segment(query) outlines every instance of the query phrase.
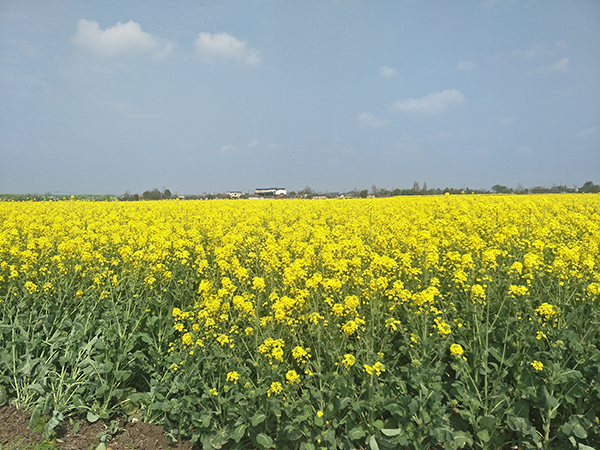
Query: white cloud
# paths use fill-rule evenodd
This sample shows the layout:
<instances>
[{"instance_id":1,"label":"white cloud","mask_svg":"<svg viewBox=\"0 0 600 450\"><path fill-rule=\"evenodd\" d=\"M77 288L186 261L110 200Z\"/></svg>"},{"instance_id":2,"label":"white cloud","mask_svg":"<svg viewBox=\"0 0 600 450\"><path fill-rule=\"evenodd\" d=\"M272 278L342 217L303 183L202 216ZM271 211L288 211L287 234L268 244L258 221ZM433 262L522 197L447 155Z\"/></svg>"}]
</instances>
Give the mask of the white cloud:
<instances>
[{"instance_id":1,"label":"white cloud","mask_svg":"<svg viewBox=\"0 0 600 450\"><path fill-rule=\"evenodd\" d=\"M565 40L563 39L564 40L559 40L555 41L555 44L554 44L556 48L563 49L563 50L567 48L567 44Z\"/></svg>"},{"instance_id":2,"label":"white cloud","mask_svg":"<svg viewBox=\"0 0 600 450\"><path fill-rule=\"evenodd\" d=\"M234 152L238 149L237 148L235 145L229 144L227 145L225 145L220 148L220 152L224 154L229 154Z\"/></svg>"},{"instance_id":3,"label":"white cloud","mask_svg":"<svg viewBox=\"0 0 600 450\"><path fill-rule=\"evenodd\" d=\"M578 139L583 139L600 135L600 126L597 126L590 128L579 131L578 133L573 136Z\"/></svg>"},{"instance_id":4,"label":"white cloud","mask_svg":"<svg viewBox=\"0 0 600 450\"><path fill-rule=\"evenodd\" d=\"M442 112L448 109L451 105L463 103L466 99L464 95L455 89L432 93L422 98L416 99L411 98L394 102L391 107L391 109L405 113L426 114L433 114Z\"/></svg>"},{"instance_id":5,"label":"white cloud","mask_svg":"<svg viewBox=\"0 0 600 450\"><path fill-rule=\"evenodd\" d=\"M470 71L476 68L477 67L477 63L470 61L464 61L460 63L456 66L456 70L465 71Z\"/></svg>"},{"instance_id":6,"label":"white cloud","mask_svg":"<svg viewBox=\"0 0 600 450\"><path fill-rule=\"evenodd\" d=\"M379 71L380 77L385 78L391 78L395 77L399 75L396 69L386 66L380 66Z\"/></svg>"},{"instance_id":7,"label":"white cloud","mask_svg":"<svg viewBox=\"0 0 600 450\"><path fill-rule=\"evenodd\" d=\"M119 22L115 25L102 30L97 21L81 19L78 23L77 29L73 41L75 44L82 48L107 57L141 55L150 55L159 58L166 56L172 49L175 45L171 41L156 37L143 31L140 24L133 21L125 23Z\"/></svg>"},{"instance_id":8,"label":"white cloud","mask_svg":"<svg viewBox=\"0 0 600 450\"><path fill-rule=\"evenodd\" d=\"M568 67L570 63L570 58L564 57L555 63L550 65L543 65L539 67L535 70L527 73L528 76L539 74L548 73L563 73L572 72L572 70Z\"/></svg>"},{"instance_id":9,"label":"white cloud","mask_svg":"<svg viewBox=\"0 0 600 450\"><path fill-rule=\"evenodd\" d=\"M380 128L384 126L389 124L390 122L386 120L378 118L374 114L367 112L359 114L357 121L360 126L371 128Z\"/></svg>"},{"instance_id":10,"label":"white cloud","mask_svg":"<svg viewBox=\"0 0 600 450\"><path fill-rule=\"evenodd\" d=\"M504 125L510 125L514 123L516 119L513 117L509 117L501 120L501 123Z\"/></svg>"},{"instance_id":11,"label":"white cloud","mask_svg":"<svg viewBox=\"0 0 600 450\"><path fill-rule=\"evenodd\" d=\"M253 139L248 143L248 147L255 147L259 145L260 143L261 142L257 139Z\"/></svg>"},{"instance_id":12,"label":"white cloud","mask_svg":"<svg viewBox=\"0 0 600 450\"><path fill-rule=\"evenodd\" d=\"M221 32L213 34L205 32L201 32L194 42L194 46L206 62L214 63L220 60L226 61L231 60L237 61L249 65L256 65L260 63L261 59L260 53L246 42L242 41L227 33Z\"/></svg>"}]
</instances>

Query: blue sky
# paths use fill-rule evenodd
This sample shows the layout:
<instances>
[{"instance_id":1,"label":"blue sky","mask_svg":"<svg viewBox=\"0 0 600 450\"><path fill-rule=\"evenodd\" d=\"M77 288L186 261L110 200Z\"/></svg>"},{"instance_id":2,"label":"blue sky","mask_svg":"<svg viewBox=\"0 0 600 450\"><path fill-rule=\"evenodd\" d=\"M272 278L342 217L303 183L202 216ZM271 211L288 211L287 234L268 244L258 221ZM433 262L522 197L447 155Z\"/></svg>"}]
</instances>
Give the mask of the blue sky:
<instances>
[{"instance_id":1,"label":"blue sky","mask_svg":"<svg viewBox=\"0 0 600 450\"><path fill-rule=\"evenodd\" d=\"M371 188L411 188L415 180L431 187L491 188L494 184L532 186L560 184L581 186L588 179L600 184L600 2L595 0L381 1L341 0L279 1L54 1L0 0L0 193L139 193L157 187L184 194L238 190L250 192L257 187L281 186L294 191L308 186L323 192Z\"/></svg>"}]
</instances>

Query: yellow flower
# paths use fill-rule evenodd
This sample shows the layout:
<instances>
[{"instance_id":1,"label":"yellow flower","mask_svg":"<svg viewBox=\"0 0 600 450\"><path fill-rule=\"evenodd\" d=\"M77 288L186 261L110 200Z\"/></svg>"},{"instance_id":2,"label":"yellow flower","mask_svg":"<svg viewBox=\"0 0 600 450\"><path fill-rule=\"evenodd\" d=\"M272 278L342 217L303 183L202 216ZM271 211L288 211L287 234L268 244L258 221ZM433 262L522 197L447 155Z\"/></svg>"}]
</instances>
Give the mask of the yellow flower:
<instances>
[{"instance_id":1,"label":"yellow flower","mask_svg":"<svg viewBox=\"0 0 600 450\"><path fill-rule=\"evenodd\" d=\"M541 340L543 338L547 338L547 336L544 332L540 331L537 331L536 339L539 340Z\"/></svg>"},{"instance_id":2,"label":"yellow flower","mask_svg":"<svg viewBox=\"0 0 600 450\"><path fill-rule=\"evenodd\" d=\"M316 415L319 417L323 417L324 413L323 415L323 411L319 410L320 411L317 411Z\"/></svg>"},{"instance_id":3,"label":"yellow flower","mask_svg":"<svg viewBox=\"0 0 600 450\"><path fill-rule=\"evenodd\" d=\"M356 361L354 356L350 354L345 354L343 359L342 362L346 368L347 369L348 369L355 364Z\"/></svg>"},{"instance_id":4,"label":"yellow flower","mask_svg":"<svg viewBox=\"0 0 600 450\"><path fill-rule=\"evenodd\" d=\"M190 333L185 333L182 337L182 342L184 345L185 346L189 346L193 345L194 342L192 337Z\"/></svg>"},{"instance_id":5,"label":"yellow flower","mask_svg":"<svg viewBox=\"0 0 600 450\"><path fill-rule=\"evenodd\" d=\"M272 382L272 383L267 393L270 398L271 394L279 394L283 389L281 383L277 382Z\"/></svg>"},{"instance_id":6,"label":"yellow flower","mask_svg":"<svg viewBox=\"0 0 600 450\"><path fill-rule=\"evenodd\" d=\"M349 336L353 335L356 331L358 329L358 325L355 320L350 320L341 326L341 331L344 333Z\"/></svg>"},{"instance_id":7,"label":"yellow flower","mask_svg":"<svg viewBox=\"0 0 600 450\"><path fill-rule=\"evenodd\" d=\"M365 371L370 375L372 375L375 373L378 377L383 372L385 372L385 369L382 363L378 362L375 363L375 364L371 366L366 364L364 366Z\"/></svg>"},{"instance_id":8,"label":"yellow flower","mask_svg":"<svg viewBox=\"0 0 600 450\"><path fill-rule=\"evenodd\" d=\"M466 357L464 357L464 351L463 347L459 344L453 343L450 347L450 351L451 355L461 358L466 361Z\"/></svg>"},{"instance_id":9,"label":"yellow flower","mask_svg":"<svg viewBox=\"0 0 600 450\"><path fill-rule=\"evenodd\" d=\"M334 304L332 308L332 312L337 316L342 316L344 312L344 308L342 304L337 303L335 304Z\"/></svg>"},{"instance_id":10,"label":"yellow flower","mask_svg":"<svg viewBox=\"0 0 600 450\"><path fill-rule=\"evenodd\" d=\"M34 283L30 281L28 281L25 283L25 287L29 293L29 294L33 294L39 291L39 287Z\"/></svg>"},{"instance_id":11,"label":"yellow flower","mask_svg":"<svg viewBox=\"0 0 600 450\"><path fill-rule=\"evenodd\" d=\"M229 381L235 383L233 384L237 384L238 380L239 380L240 376L237 371L231 371L227 373L226 377L226 381Z\"/></svg>"},{"instance_id":12,"label":"yellow flower","mask_svg":"<svg viewBox=\"0 0 600 450\"><path fill-rule=\"evenodd\" d=\"M529 364L537 371L542 371L544 366L542 362L535 360Z\"/></svg>"},{"instance_id":13,"label":"yellow flower","mask_svg":"<svg viewBox=\"0 0 600 450\"><path fill-rule=\"evenodd\" d=\"M286 373L286 379L289 384L292 385L299 379L299 375L293 370L291 370Z\"/></svg>"},{"instance_id":14,"label":"yellow flower","mask_svg":"<svg viewBox=\"0 0 600 450\"><path fill-rule=\"evenodd\" d=\"M484 287L479 284L476 284L472 286L470 296L472 302L477 303L482 303L486 300L486 295Z\"/></svg>"},{"instance_id":15,"label":"yellow flower","mask_svg":"<svg viewBox=\"0 0 600 450\"><path fill-rule=\"evenodd\" d=\"M306 363L310 355L308 355L307 351L300 346L296 346L292 351L292 355L295 360L300 363Z\"/></svg>"},{"instance_id":16,"label":"yellow flower","mask_svg":"<svg viewBox=\"0 0 600 450\"><path fill-rule=\"evenodd\" d=\"M264 279L259 277L254 277L253 280L252 285L253 289L263 292L264 291L266 287Z\"/></svg>"},{"instance_id":17,"label":"yellow flower","mask_svg":"<svg viewBox=\"0 0 600 450\"><path fill-rule=\"evenodd\" d=\"M210 395L217 396L218 396L218 393L216 388L211 388L209 391Z\"/></svg>"},{"instance_id":18,"label":"yellow flower","mask_svg":"<svg viewBox=\"0 0 600 450\"><path fill-rule=\"evenodd\" d=\"M523 286L511 285L510 284L508 292L513 298L519 296L524 296L528 294L529 292L527 286Z\"/></svg>"},{"instance_id":19,"label":"yellow flower","mask_svg":"<svg viewBox=\"0 0 600 450\"><path fill-rule=\"evenodd\" d=\"M436 317L434 320L435 324L434 323L434 328L437 328L439 334L443 336L445 336L451 333L451 329L449 325L442 319L440 319Z\"/></svg>"},{"instance_id":20,"label":"yellow flower","mask_svg":"<svg viewBox=\"0 0 600 450\"><path fill-rule=\"evenodd\" d=\"M546 321L550 319L559 315L559 311L557 307L546 302L543 302L535 311L536 316L538 316L538 320L542 321Z\"/></svg>"}]
</instances>

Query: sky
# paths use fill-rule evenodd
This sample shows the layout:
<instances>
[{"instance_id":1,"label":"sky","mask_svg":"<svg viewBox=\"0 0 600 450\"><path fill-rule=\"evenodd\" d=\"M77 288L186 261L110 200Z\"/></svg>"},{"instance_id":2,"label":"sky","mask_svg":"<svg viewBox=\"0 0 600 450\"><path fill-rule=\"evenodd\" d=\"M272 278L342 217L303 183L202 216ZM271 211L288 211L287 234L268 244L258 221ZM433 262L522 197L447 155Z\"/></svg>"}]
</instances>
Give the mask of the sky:
<instances>
[{"instance_id":1,"label":"sky","mask_svg":"<svg viewBox=\"0 0 600 450\"><path fill-rule=\"evenodd\" d=\"M494 185L533 187L558 185L579 186L590 180L600 185L600 2L596 0L488 0L484 1L412 0L202 0L198 1L118 0L0 0L0 193L123 194L166 188L180 195L234 191L251 192L260 187L280 187L296 191L308 186L319 192L340 192L372 188L411 188L415 181L433 188L489 189Z\"/></svg>"}]
</instances>

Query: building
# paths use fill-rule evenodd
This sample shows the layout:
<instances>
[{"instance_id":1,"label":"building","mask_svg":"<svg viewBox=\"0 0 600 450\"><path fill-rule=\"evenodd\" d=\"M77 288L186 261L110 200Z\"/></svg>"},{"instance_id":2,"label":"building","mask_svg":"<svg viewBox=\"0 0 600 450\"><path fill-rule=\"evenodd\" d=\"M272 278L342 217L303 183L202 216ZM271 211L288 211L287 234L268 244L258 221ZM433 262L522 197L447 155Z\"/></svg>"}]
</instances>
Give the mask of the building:
<instances>
[{"instance_id":1,"label":"building","mask_svg":"<svg viewBox=\"0 0 600 450\"><path fill-rule=\"evenodd\" d=\"M274 197L283 195L283 196L287 195L287 192L285 188L273 187L269 188L256 188L255 191L255 195L257 195L261 197Z\"/></svg>"}]
</instances>

